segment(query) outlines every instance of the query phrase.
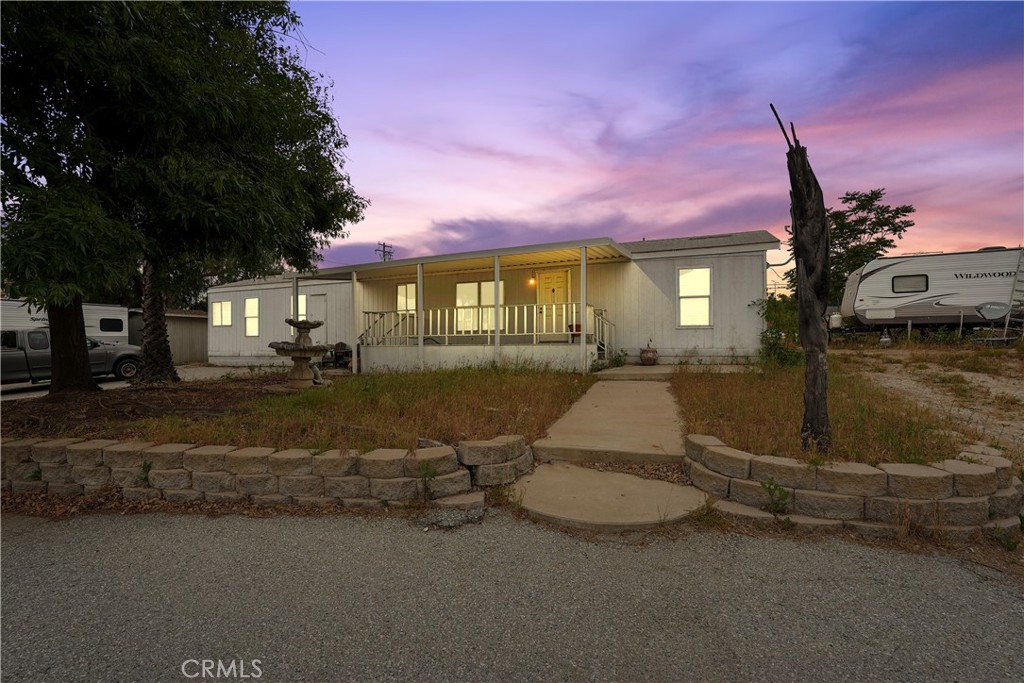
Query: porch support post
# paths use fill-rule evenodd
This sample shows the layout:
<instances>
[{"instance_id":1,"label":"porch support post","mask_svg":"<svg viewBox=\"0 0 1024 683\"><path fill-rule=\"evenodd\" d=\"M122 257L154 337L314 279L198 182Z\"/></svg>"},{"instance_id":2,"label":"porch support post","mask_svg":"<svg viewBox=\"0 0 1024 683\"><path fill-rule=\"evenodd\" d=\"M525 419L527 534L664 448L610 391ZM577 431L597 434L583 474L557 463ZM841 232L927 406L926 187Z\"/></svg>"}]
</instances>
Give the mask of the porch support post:
<instances>
[{"instance_id":1,"label":"porch support post","mask_svg":"<svg viewBox=\"0 0 1024 683\"><path fill-rule=\"evenodd\" d=\"M358 280L356 272L352 271L352 287L353 335L351 370L353 374L359 374L360 370L359 363L359 349L360 321L361 317L359 308L357 304L357 296Z\"/></svg>"},{"instance_id":2,"label":"porch support post","mask_svg":"<svg viewBox=\"0 0 1024 683\"><path fill-rule=\"evenodd\" d=\"M501 324L500 315L501 311L500 292L500 257L496 255L493 258L494 284L494 362L500 365L501 359L500 339L501 331Z\"/></svg>"},{"instance_id":3,"label":"porch support post","mask_svg":"<svg viewBox=\"0 0 1024 683\"><path fill-rule=\"evenodd\" d=\"M581 254L581 264L580 268L581 278L580 292L581 298L580 333L581 355L581 372L587 373L589 369L589 365L587 361L587 337L588 331L587 308L587 246L582 246L580 250Z\"/></svg>"},{"instance_id":4,"label":"porch support post","mask_svg":"<svg viewBox=\"0 0 1024 683\"><path fill-rule=\"evenodd\" d=\"M298 320L299 300L299 273L297 270L294 274L292 286L292 300L291 309L288 316L294 320ZM298 334L298 330L296 330L296 335Z\"/></svg>"},{"instance_id":5,"label":"porch support post","mask_svg":"<svg viewBox=\"0 0 1024 683\"><path fill-rule=\"evenodd\" d=\"M417 263L417 286L416 290L417 302L417 327L418 345L419 367L422 372L425 368L424 329L424 281L424 268L422 263Z\"/></svg>"}]
</instances>

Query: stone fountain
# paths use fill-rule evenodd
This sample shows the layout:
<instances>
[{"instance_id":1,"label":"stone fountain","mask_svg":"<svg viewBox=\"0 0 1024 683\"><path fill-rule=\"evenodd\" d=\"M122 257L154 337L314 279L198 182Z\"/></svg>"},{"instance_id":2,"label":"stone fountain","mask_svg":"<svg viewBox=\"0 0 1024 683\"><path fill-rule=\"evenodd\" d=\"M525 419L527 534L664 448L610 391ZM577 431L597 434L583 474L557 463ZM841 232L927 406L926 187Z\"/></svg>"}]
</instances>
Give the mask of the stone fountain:
<instances>
[{"instance_id":1,"label":"stone fountain","mask_svg":"<svg viewBox=\"0 0 1024 683\"><path fill-rule=\"evenodd\" d=\"M313 345L309 334L310 330L323 326L323 321L295 320L289 318L284 321L297 331L295 341L288 341L270 342L269 347L275 350L278 355L292 358L293 366L287 376L287 385L291 388L302 389L312 387L314 383L314 373L309 364L314 359L321 359L332 347L328 345Z\"/></svg>"}]
</instances>

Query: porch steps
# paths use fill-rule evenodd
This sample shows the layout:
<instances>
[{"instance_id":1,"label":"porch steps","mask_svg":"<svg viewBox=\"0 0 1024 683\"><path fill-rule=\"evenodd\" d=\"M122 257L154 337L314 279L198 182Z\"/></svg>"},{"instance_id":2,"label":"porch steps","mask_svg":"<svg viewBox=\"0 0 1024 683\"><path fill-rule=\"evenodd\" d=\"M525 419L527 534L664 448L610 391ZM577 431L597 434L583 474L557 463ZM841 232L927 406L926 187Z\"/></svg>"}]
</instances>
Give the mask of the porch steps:
<instances>
[{"instance_id":1,"label":"porch steps","mask_svg":"<svg viewBox=\"0 0 1024 683\"><path fill-rule=\"evenodd\" d=\"M535 458L546 461L658 463L681 462L685 454L682 424L677 413L677 406L666 383L645 381L620 380L616 381L597 381L548 431L548 436L533 443Z\"/></svg>"}]
</instances>

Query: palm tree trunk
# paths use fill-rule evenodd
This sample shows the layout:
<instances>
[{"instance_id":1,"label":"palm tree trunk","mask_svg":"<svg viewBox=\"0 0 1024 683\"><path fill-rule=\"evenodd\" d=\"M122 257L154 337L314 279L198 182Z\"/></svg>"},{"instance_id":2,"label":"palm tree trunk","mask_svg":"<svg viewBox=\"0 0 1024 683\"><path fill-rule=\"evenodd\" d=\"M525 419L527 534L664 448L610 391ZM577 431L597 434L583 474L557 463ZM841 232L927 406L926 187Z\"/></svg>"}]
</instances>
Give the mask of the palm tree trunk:
<instances>
[{"instance_id":1,"label":"palm tree trunk","mask_svg":"<svg viewBox=\"0 0 1024 683\"><path fill-rule=\"evenodd\" d=\"M143 323L142 338L142 365L139 377L140 383L165 383L181 381L174 366L168 335L166 319L166 297L156 281L156 267L148 260L143 264L142 293Z\"/></svg>"},{"instance_id":2,"label":"palm tree trunk","mask_svg":"<svg viewBox=\"0 0 1024 683\"><path fill-rule=\"evenodd\" d=\"M98 391L99 387L92 376L89 358L81 296L76 294L68 305L47 305L47 311L50 331L51 375L50 394L79 391Z\"/></svg>"}]
</instances>

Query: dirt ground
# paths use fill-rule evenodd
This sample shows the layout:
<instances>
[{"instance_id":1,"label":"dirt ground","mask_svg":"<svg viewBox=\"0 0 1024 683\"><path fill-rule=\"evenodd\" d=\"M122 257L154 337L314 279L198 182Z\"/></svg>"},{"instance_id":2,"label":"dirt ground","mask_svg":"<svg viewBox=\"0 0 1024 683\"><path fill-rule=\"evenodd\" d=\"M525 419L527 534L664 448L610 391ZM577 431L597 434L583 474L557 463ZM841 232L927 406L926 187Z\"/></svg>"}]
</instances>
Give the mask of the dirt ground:
<instances>
[{"instance_id":1,"label":"dirt ground","mask_svg":"<svg viewBox=\"0 0 1024 683\"><path fill-rule=\"evenodd\" d=\"M850 362L867 377L881 386L896 392L942 415L950 415L958 422L980 433L984 442L1003 447L1019 464L1024 465L1024 355L1013 349L932 349L923 347L908 349L829 350L831 354Z\"/></svg>"}]
</instances>

